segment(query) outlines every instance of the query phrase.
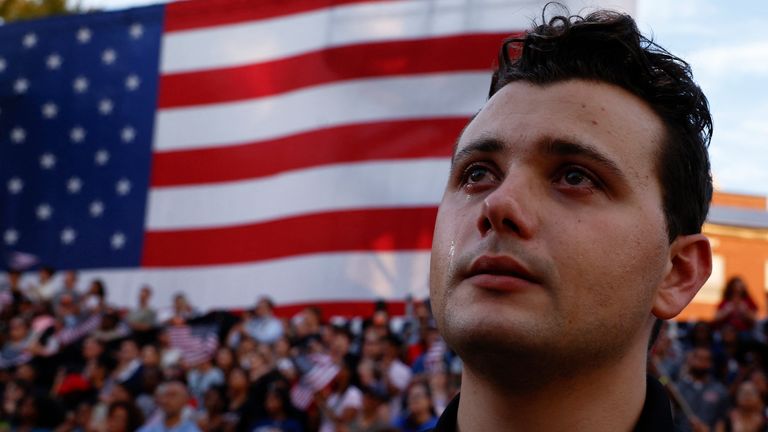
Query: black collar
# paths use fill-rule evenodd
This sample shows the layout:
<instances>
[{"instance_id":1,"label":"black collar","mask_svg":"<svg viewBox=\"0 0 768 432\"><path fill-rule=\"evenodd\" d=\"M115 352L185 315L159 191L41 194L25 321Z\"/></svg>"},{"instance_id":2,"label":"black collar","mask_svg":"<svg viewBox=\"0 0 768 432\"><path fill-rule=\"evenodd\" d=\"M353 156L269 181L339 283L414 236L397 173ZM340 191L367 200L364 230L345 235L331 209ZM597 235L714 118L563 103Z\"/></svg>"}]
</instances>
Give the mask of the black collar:
<instances>
[{"instance_id":1,"label":"black collar","mask_svg":"<svg viewBox=\"0 0 768 432\"><path fill-rule=\"evenodd\" d=\"M674 424L669 400L663 386L654 378L647 376L647 388L645 402L639 419L636 424L633 432L675 432ZM445 409L433 431L436 432L457 432L457 418L460 395L456 395Z\"/></svg>"}]
</instances>

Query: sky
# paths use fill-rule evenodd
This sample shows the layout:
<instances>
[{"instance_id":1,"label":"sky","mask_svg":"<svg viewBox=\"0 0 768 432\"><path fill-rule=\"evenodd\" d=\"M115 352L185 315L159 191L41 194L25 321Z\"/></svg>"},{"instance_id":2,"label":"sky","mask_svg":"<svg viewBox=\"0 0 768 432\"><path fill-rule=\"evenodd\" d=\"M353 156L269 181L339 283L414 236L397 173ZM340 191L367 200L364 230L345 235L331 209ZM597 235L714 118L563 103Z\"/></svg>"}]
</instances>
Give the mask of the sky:
<instances>
[{"instance_id":1,"label":"sky","mask_svg":"<svg viewBox=\"0 0 768 432\"><path fill-rule=\"evenodd\" d=\"M636 18L643 33L653 36L655 41L668 50L691 64L695 78L709 99L714 121L714 132L710 150L714 180L717 188L729 192L768 195L768 86L763 83L768 81L768 32L764 31L765 18L768 14L768 2L761 0L741 0L737 2L718 0L637 0ZM81 6L108 9L118 9L155 3L160 1L142 0L80 0Z\"/></svg>"}]
</instances>

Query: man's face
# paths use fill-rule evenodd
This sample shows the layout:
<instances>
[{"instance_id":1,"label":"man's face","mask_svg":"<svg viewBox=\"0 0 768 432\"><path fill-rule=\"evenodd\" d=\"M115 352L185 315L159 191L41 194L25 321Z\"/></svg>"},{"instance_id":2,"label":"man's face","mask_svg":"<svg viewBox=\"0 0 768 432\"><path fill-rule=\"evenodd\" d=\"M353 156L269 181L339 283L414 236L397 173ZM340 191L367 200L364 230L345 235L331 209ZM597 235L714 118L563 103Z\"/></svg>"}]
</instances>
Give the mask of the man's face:
<instances>
[{"instance_id":1,"label":"man's face","mask_svg":"<svg viewBox=\"0 0 768 432\"><path fill-rule=\"evenodd\" d=\"M431 261L431 300L439 329L450 345L464 358L491 353L501 359L514 355L536 359L597 361L626 353L629 345L647 337L655 292L669 266L669 247L656 162L663 134L663 123L642 100L620 88L608 84L571 80L540 87L526 82L511 83L495 94L463 133L454 156L451 174L438 212Z\"/></svg>"}]
</instances>

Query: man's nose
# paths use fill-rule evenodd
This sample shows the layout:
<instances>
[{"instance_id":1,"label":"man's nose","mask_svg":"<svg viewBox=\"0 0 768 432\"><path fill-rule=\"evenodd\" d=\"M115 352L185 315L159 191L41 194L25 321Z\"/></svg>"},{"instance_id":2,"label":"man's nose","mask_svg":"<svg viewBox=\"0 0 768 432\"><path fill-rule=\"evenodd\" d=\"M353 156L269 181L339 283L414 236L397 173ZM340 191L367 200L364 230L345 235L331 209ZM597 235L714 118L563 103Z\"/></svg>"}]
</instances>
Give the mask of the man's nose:
<instances>
[{"instance_id":1,"label":"man's nose","mask_svg":"<svg viewBox=\"0 0 768 432\"><path fill-rule=\"evenodd\" d=\"M513 174L509 175L500 183L498 187L488 194L483 201L481 213L478 222L478 229L483 237L494 230L499 236L509 234L525 239L531 238L535 231L536 221L535 210L537 203L536 193L530 179L520 173L520 175Z\"/></svg>"}]
</instances>

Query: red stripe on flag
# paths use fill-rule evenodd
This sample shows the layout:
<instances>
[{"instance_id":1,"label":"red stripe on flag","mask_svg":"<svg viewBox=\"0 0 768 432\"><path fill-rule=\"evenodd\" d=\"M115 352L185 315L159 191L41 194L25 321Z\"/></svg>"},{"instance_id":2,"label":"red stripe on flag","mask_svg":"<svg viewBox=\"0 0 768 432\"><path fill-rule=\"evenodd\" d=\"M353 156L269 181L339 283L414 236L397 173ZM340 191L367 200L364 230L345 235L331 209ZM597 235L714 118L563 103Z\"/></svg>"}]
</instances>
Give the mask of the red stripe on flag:
<instances>
[{"instance_id":1,"label":"red stripe on flag","mask_svg":"<svg viewBox=\"0 0 768 432\"><path fill-rule=\"evenodd\" d=\"M268 222L234 227L155 232L148 232L145 237L142 267L152 267L210 265L258 261L306 254L348 251L383 251L426 250L431 247L432 235L437 209L433 207L420 208L375 209L324 213L286 218ZM308 184L308 194L312 190Z\"/></svg>"},{"instance_id":2,"label":"red stripe on flag","mask_svg":"<svg viewBox=\"0 0 768 432\"><path fill-rule=\"evenodd\" d=\"M208 0L204 1L182 1L172 2L166 5L165 31L168 32L238 23L247 21L274 18L281 16L311 11L340 5L359 3L374 3L381 0L257 0Z\"/></svg>"},{"instance_id":3,"label":"red stripe on flag","mask_svg":"<svg viewBox=\"0 0 768 432\"><path fill-rule=\"evenodd\" d=\"M500 43L508 34L480 34L439 38L358 45L331 48L285 59L245 66L163 75L160 79L158 104L160 108L167 108L242 100L272 95L310 86L349 79L472 70L490 70Z\"/></svg>"},{"instance_id":4,"label":"red stripe on flag","mask_svg":"<svg viewBox=\"0 0 768 432\"><path fill-rule=\"evenodd\" d=\"M409 120L343 126L304 133L274 140L234 146L157 153L153 154L151 185L157 187L211 183L256 178L275 174L284 171L331 164L376 160L401 159L450 156L454 142L466 122L467 118L449 118L447 119Z\"/></svg>"}]
</instances>

